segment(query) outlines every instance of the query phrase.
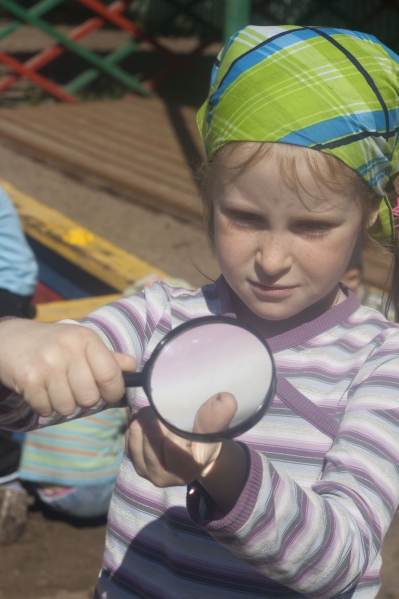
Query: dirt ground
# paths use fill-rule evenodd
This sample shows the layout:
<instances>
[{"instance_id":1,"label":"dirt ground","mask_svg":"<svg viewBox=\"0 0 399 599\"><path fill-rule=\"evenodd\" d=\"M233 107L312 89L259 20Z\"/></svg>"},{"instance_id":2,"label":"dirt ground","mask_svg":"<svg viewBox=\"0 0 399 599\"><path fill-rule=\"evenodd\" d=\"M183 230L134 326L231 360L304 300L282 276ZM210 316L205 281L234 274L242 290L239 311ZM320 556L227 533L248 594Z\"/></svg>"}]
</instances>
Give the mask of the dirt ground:
<instances>
[{"instance_id":1,"label":"dirt ground","mask_svg":"<svg viewBox=\"0 0 399 599\"><path fill-rule=\"evenodd\" d=\"M183 278L197 286L217 277L219 272L217 264L210 251L204 230L196 225L163 213L133 204L98 184L72 177L7 145L0 140L0 177L44 203L61 211L82 225L176 277ZM91 599L100 567L104 543L105 523L75 523L58 520L34 509L30 512L27 531L16 544L0 548L0 599ZM383 585L378 599L399 599L399 517L397 515L388 534L384 548ZM24 29L18 37L2 42L1 48L9 52L19 51L21 59L46 46L46 39L40 39L40 34ZM12 105L16 101L24 100L30 92L30 85L22 81L20 86L9 93L3 105ZM98 37L92 39L90 46L103 51L115 41ZM0 76L5 71L0 66Z\"/></svg>"},{"instance_id":2,"label":"dirt ground","mask_svg":"<svg viewBox=\"0 0 399 599\"><path fill-rule=\"evenodd\" d=\"M0 549L0 599L91 599L101 563L104 544L105 524L101 523L93 526L79 526L44 516L40 511L32 511L29 515L29 520L27 530L17 543Z\"/></svg>"}]
</instances>

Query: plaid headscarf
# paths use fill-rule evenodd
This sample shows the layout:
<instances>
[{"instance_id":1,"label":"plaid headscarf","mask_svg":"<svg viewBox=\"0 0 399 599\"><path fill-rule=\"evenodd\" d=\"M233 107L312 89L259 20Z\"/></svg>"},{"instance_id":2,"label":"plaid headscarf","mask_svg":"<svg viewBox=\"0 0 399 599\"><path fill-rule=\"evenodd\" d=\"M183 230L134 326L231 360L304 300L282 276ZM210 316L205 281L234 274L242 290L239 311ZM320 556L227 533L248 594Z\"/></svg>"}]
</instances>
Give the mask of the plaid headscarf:
<instances>
[{"instance_id":1,"label":"plaid headscarf","mask_svg":"<svg viewBox=\"0 0 399 599\"><path fill-rule=\"evenodd\" d=\"M395 230L391 207L385 192L387 181L399 174L399 57L373 36L351 31L320 27L284 26L248 26L231 37L217 59L212 73L210 93L207 100L198 113L198 125L209 159L223 146L232 141L281 142L307 147L334 155L359 174L382 198L378 221L374 236L383 243L393 243Z\"/></svg>"}]
</instances>

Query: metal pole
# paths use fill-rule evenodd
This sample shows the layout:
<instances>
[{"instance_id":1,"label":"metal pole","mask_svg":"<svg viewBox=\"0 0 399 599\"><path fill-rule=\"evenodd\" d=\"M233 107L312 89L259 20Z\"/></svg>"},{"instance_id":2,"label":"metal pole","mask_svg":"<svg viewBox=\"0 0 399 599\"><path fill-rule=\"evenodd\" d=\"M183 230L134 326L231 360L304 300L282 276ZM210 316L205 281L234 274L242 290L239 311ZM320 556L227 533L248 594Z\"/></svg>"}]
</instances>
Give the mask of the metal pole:
<instances>
[{"instance_id":1,"label":"metal pole","mask_svg":"<svg viewBox=\"0 0 399 599\"><path fill-rule=\"evenodd\" d=\"M225 11L224 34L224 39L225 41L238 30L249 24L251 13L251 0L225 0Z\"/></svg>"}]
</instances>

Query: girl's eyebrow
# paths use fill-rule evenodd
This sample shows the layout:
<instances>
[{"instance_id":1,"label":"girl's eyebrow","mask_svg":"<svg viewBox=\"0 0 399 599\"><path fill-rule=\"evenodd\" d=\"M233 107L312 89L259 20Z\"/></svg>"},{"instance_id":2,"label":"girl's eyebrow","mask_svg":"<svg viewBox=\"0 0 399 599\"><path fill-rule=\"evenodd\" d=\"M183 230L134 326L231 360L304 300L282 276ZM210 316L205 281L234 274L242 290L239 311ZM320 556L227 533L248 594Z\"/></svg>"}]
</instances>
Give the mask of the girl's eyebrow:
<instances>
[{"instance_id":1,"label":"girl's eyebrow","mask_svg":"<svg viewBox=\"0 0 399 599\"><path fill-rule=\"evenodd\" d=\"M226 208L221 207L221 211L232 215L245 215L258 216L264 218L265 216L261 211L253 209L254 210L241 208L225 207Z\"/></svg>"}]
</instances>

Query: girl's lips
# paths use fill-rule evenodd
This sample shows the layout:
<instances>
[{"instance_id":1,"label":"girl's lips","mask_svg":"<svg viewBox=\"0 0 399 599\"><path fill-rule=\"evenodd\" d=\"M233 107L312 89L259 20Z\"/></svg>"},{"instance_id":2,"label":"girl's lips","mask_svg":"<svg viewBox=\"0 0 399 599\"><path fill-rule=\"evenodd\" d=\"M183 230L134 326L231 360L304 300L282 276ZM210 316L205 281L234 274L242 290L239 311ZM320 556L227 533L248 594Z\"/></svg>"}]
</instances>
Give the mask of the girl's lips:
<instances>
[{"instance_id":1,"label":"girl's lips","mask_svg":"<svg viewBox=\"0 0 399 599\"><path fill-rule=\"evenodd\" d=\"M250 285L264 296L280 298L287 297L293 293L299 286L269 286L259 283L253 281L249 281Z\"/></svg>"}]
</instances>

